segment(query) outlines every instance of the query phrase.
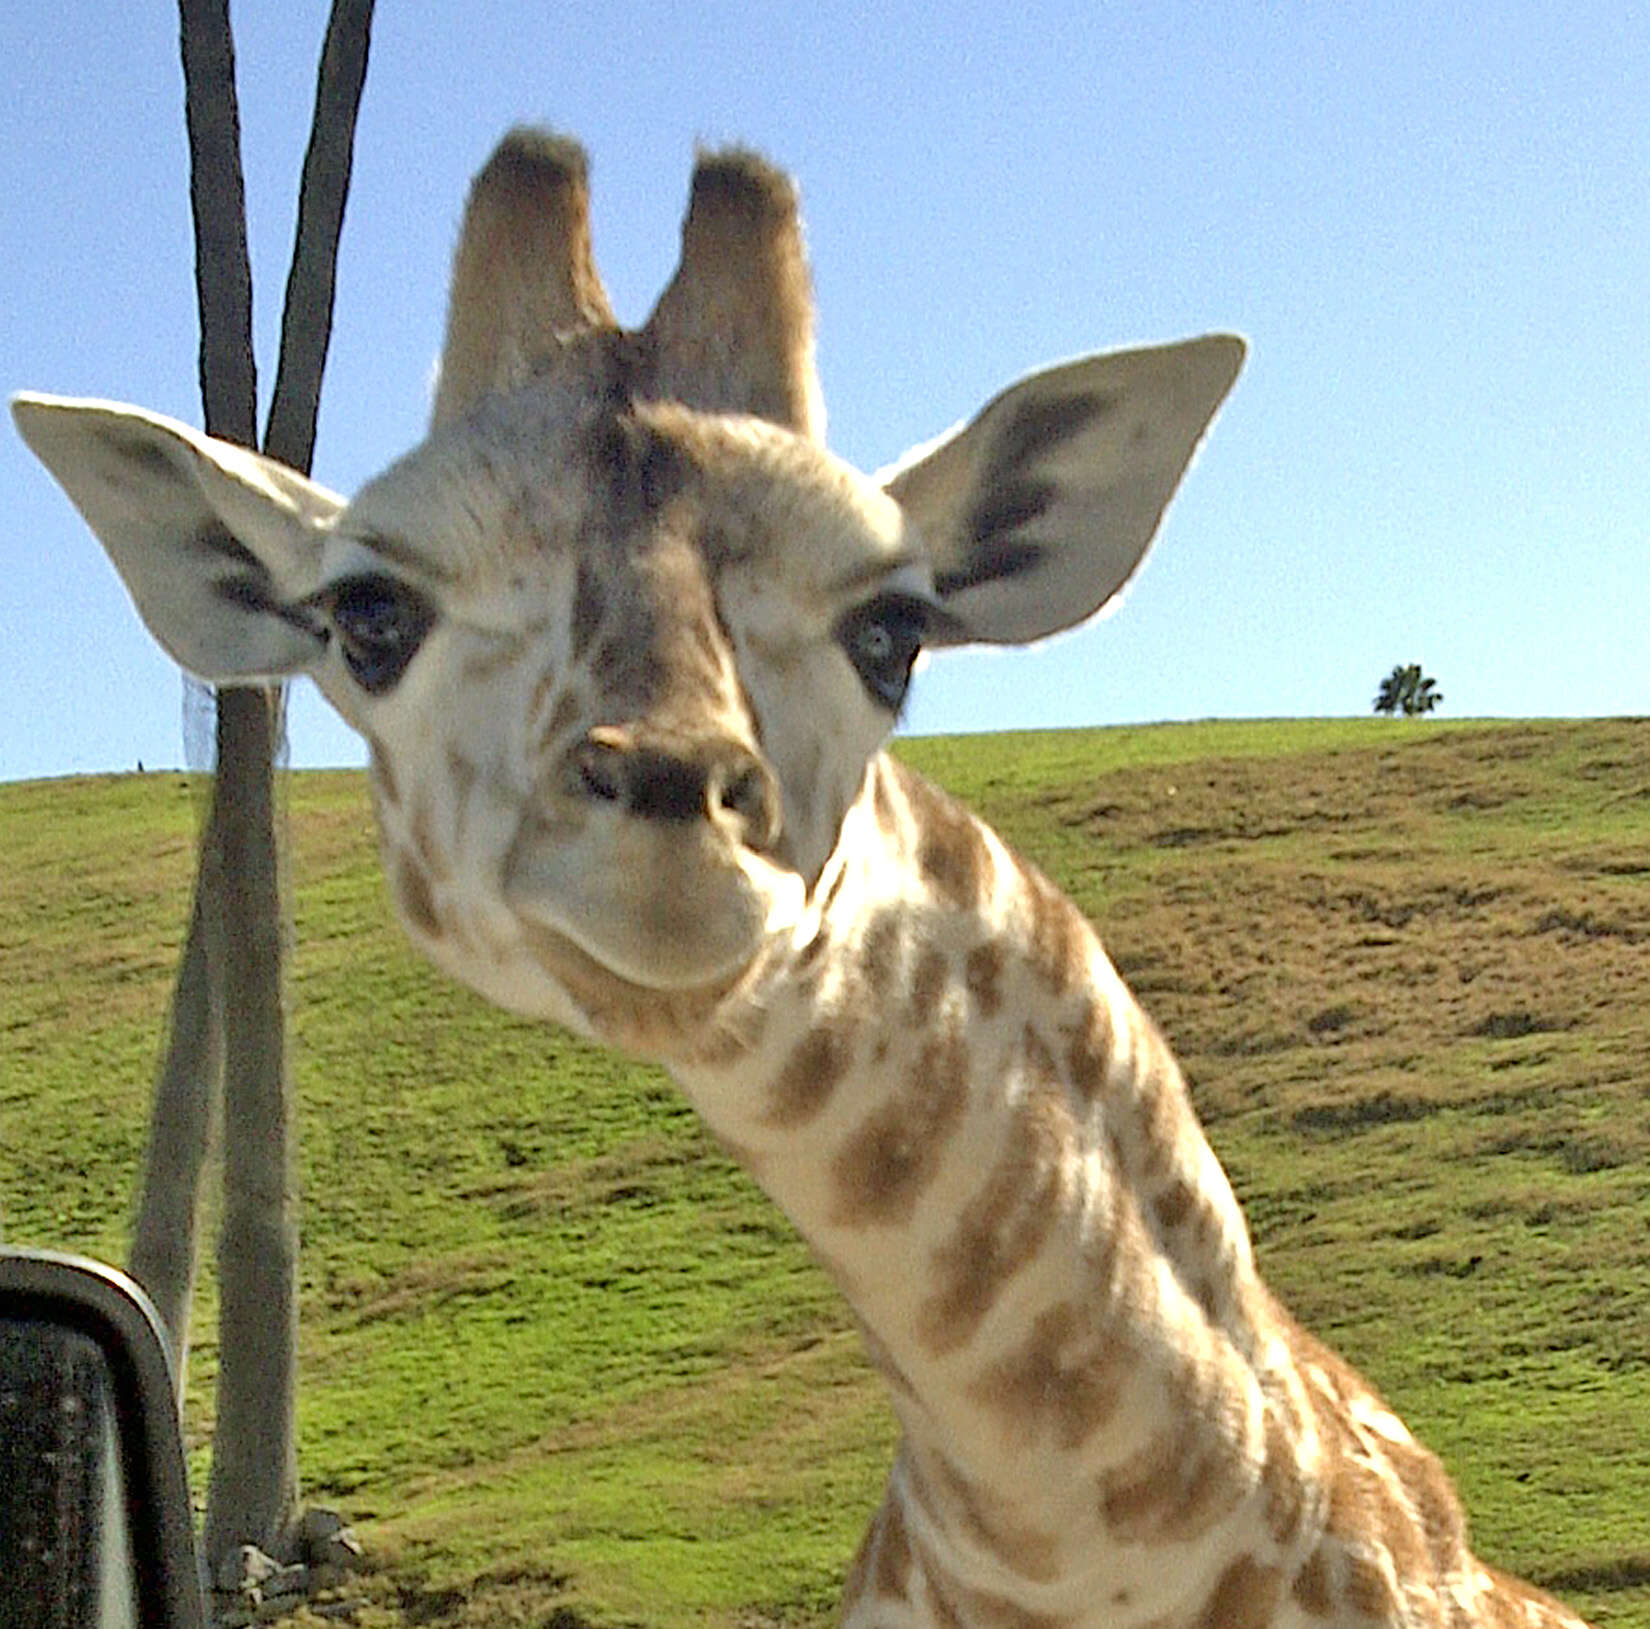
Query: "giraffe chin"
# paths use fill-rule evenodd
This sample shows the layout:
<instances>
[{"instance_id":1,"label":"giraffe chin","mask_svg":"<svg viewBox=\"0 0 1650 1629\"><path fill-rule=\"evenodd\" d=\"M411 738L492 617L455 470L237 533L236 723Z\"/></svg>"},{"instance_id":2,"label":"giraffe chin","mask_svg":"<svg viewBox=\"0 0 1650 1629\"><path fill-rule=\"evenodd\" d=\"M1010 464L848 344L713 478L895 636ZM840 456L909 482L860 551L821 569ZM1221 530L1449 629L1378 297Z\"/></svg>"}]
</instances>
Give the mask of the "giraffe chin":
<instances>
[{"instance_id":1,"label":"giraffe chin","mask_svg":"<svg viewBox=\"0 0 1650 1629\"><path fill-rule=\"evenodd\" d=\"M592 956L566 935L523 919L518 921L518 947L532 963L530 975L517 966L515 984L476 983L478 991L501 1006L528 1017L560 1024L576 1034L669 1067L704 1052L708 1037L720 1035L720 1015L737 1005L738 994L764 960L761 953L716 982L669 988L636 983Z\"/></svg>"},{"instance_id":2,"label":"giraffe chin","mask_svg":"<svg viewBox=\"0 0 1650 1629\"><path fill-rule=\"evenodd\" d=\"M619 867L590 865L580 869L576 883L549 891L534 867L514 867L506 879L505 897L533 954L551 976L581 986L604 978L637 991L680 994L728 988L739 979L776 935L787 935L804 908L802 879L750 854L707 877L673 871L643 880Z\"/></svg>"},{"instance_id":3,"label":"giraffe chin","mask_svg":"<svg viewBox=\"0 0 1650 1629\"><path fill-rule=\"evenodd\" d=\"M659 822L593 819L571 837L532 819L525 822L503 860L500 881L503 904L525 930L541 941L534 954L554 977L557 941L572 945L588 963L632 988L662 993L685 992L728 983L750 965L773 933L787 930L804 908L804 885L795 872L740 842L717 822Z\"/></svg>"},{"instance_id":4,"label":"giraffe chin","mask_svg":"<svg viewBox=\"0 0 1650 1629\"><path fill-rule=\"evenodd\" d=\"M744 935L722 932L706 936L718 954L696 958L691 943L673 938L666 941L627 935L586 936L557 923L521 916L524 940L552 976L582 982L592 978L610 980L639 992L682 993L728 986L754 960L762 945L762 934Z\"/></svg>"}]
</instances>

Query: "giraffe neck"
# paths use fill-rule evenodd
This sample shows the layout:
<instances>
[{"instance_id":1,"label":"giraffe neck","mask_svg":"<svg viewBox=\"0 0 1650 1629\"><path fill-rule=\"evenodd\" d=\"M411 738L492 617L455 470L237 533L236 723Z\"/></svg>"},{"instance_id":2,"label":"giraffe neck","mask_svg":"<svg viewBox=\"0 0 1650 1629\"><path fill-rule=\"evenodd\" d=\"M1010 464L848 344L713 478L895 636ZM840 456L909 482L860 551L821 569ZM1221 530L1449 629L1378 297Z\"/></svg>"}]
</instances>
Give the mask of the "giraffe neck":
<instances>
[{"instance_id":1,"label":"giraffe neck","mask_svg":"<svg viewBox=\"0 0 1650 1629\"><path fill-rule=\"evenodd\" d=\"M1142 1540L1205 1544L1209 1565L1194 1569L1193 1593L1224 1552L1251 1548L1263 1498L1264 1410L1250 1245L1235 1199L1191 1112L1177 1068L1075 908L964 811L889 759L875 761L811 918L773 968L723 1051L675 1070L704 1117L792 1218L854 1307L906 1434L896 1477L922 1530L898 1541L948 1551L948 1570L1000 1595L1014 1578L1071 1591L1074 1562L1160 1617L1165 1585Z\"/></svg>"},{"instance_id":2,"label":"giraffe neck","mask_svg":"<svg viewBox=\"0 0 1650 1629\"><path fill-rule=\"evenodd\" d=\"M1449 1478L1356 1372L1296 1326L1258 1280L1241 1211L1195 1117L1169 1047L1130 996L1077 909L974 818L891 759L874 760L809 915L672 1067L703 1117L790 1216L852 1304L904 1431L887 1492L848 1581L842 1616L851 1629L1197 1629L1358 1624L1584 1629L1558 1602L1479 1563Z\"/></svg>"}]
</instances>

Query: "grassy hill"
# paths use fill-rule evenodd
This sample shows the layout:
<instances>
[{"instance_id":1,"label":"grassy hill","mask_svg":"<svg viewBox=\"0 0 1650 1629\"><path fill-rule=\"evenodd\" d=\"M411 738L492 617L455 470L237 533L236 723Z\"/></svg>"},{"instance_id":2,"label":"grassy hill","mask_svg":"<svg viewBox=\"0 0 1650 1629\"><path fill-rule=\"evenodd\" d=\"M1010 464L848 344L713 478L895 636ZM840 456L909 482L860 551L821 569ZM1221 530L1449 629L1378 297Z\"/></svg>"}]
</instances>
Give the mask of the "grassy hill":
<instances>
[{"instance_id":1,"label":"grassy hill","mask_svg":"<svg viewBox=\"0 0 1650 1629\"><path fill-rule=\"evenodd\" d=\"M1117 962L1179 1048L1214 1143L1249 1210L1264 1272L1304 1321L1358 1363L1447 1462L1465 1491L1481 1553L1562 1593L1604 1624L1650 1629L1650 721L1478 725L1373 721L1231 724L909 742L902 750L1052 872L1099 924ZM301 1454L306 1497L344 1510L370 1546L363 1623L745 1625L829 1621L843 1569L881 1487L892 1427L841 1308L784 1223L709 1144L665 1078L486 1009L417 962L387 918L359 776L303 773L289 778L296 941L292 995L304 1210ZM178 775L0 785L0 1216L11 1239L122 1258L161 1020L185 915L199 795ZM216 1354L210 1270L197 1305L189 1419L202 1472Z\"/></svg>"}]
</instances>

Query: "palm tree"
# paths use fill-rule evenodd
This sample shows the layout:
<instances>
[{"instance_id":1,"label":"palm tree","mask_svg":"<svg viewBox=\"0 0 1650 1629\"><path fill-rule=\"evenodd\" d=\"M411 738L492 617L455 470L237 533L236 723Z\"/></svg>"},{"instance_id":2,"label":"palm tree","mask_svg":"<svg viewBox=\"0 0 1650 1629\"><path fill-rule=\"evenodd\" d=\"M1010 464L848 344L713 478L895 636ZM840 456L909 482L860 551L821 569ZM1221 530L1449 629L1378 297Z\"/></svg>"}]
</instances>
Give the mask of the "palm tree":
<instances>
[{"instance_id":1,"label":"palm tree","mask_svg":"<svg viewBox=\"0 0 1650 1629\"><path fill-rule=\"evenodd\" d=\"M1423 676L1413 688L1404 709L1407 716L1414 716L1429 713L1444 701L1443 693L1437 687L1436 681L1431 676Z\"/></svg>"},{"instance_id":2,"label":"palm tree","mask_svg":"<svg viewBox=\"0 0 1650 1629\"><path fill-rule=\"evenodd\" d=\"M1391 716L1399 712L1409 683L1413 682L1412 675L1419 675L1418 667L1406 667L1400 663L1381 682L1372 707L1375 712Z\"/></svg>"},{"instance_id":3,"label":"palm tree","mask_svg":"<svg viewBox=\"0 0 1650 1629\"><path fill-rule=\"evenodd\" d=\"M1443 702L1444 697L1433 678L1424 675L1420 664L1397 665L1381 682L1373 704L1373 711L1391 716L1401 712L1407 717L1430 713Z\"/></svg>"}]
</instances>

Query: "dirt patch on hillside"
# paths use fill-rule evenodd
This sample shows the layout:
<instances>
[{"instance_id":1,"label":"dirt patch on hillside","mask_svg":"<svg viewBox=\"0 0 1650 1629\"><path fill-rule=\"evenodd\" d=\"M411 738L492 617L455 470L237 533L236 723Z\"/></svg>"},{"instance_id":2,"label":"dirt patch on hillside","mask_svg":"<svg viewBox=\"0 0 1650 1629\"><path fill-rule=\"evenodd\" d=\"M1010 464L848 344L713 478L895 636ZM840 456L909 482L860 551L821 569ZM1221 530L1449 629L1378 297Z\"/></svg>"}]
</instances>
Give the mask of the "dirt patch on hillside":
<instances>
[{"instance_id":1,"label":"dirt patch on hillside","mask_svg":"<svg viewBox=\"0 0 1650 1629\"><path fill-rule=\"evenodd\" d=\"M1623 1035L1638 1035L1650 1057L1650 724L1588 726L1585 752L1567 753L1561 725L1454 734L1354 751L1121 771L1091 786L1051 788L1045 809L1083 843L1054 857L1130 984L1173 1039L1208 1118L1259 1105L1334 1115L1343 1093L1359 1094L1372 1120L1393 1111L1392 1074L1406 1075L1417 1056L1453 1042L1462 1066L1416 1077L1399 1096L1410 1106L1504 1089L1507 1073L1566 1058L1581 1081L1619 1066ZM1311 1087L1311 1105L1278 1103L1291 1079Z\"/></svg>"}]
</instances>

